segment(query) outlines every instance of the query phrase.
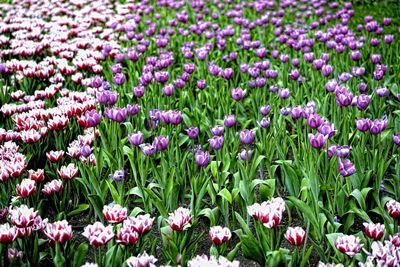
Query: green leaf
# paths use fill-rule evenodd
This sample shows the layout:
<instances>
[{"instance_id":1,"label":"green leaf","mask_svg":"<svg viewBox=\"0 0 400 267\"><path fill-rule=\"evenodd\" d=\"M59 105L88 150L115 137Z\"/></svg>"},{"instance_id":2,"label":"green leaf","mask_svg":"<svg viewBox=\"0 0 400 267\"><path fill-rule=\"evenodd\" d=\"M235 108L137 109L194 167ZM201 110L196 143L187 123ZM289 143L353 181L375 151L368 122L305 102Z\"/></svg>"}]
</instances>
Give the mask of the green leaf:
<instances>
[{"instance_id":1,"label":"green leaf","mask_svg":"<svg viewBox=\"0 0 400 267\"><path fill-rule=\"evenodd\" d=\"M222 197L226 200L231 204L232 204L232 196L230 192L225 188L221 190L218 194L218 195Z\"/></svg>"},{"instance_id":2,"label":"green leaf","mask_svg":"<svg viewBox=\"0 0 400 267\"><path fill-rule=\"evenodd\" d=\"M76 250L75 252L74 250L73 266L81 266L84 264L85 260L88 250L88 245L85 243L81 243Z\"/></svg>"},{"instance_id":3,"label":"green leaf","mask_svg":"<svg viewBox=\"0 0 400 267\"><path fill-rule=\"evenodd\" d=\"M71 217L81 213L85 211L90 208L90 205L85 203L84 204L80 204L76 209L72 211L67 214L67 217Z\"/></svg>"},{"instance_id":4,"label":"green leaf","mask_svg":"<svg viewBox=\"0 0 400 267\"><path fill-rule=\"evenodd\" d=\"M291 202L302 212L304 220L309 220L316 232L320 232L318 221L314 213L310 207L304 202L292 196L289 196L288 198L290 202Z\"/></svg>"},{"instance_id":5,"label":"green leaf","mask_svg":"<svg viewBox=\"0 0 400 267\"><path fill-rule=\"evenodd\" d=\"M56 267L64 267L65 265L65 260L64 256L63 256L60 248L60 244L58 243L56 243L56 251L55 256L53 260L54 260L54 263Z\"/></svg>"}]
</instances>

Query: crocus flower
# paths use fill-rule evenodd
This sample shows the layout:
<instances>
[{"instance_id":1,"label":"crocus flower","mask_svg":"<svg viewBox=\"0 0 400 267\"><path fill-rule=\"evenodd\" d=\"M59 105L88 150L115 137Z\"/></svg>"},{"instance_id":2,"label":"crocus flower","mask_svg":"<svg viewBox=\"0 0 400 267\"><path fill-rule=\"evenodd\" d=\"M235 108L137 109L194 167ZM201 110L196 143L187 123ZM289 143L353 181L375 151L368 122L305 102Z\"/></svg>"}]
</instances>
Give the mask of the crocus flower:
<instances>
[{"instance_id":1,"label":"crocus flower","mask_svg":"<svg viewBox=\"0 0 400 267\"><path fill-rule=\"evenodd\" d=\"M263 118L262 120L257 122L260 127L263 128L268 128L270 124L270 119L268 118Z\"/></svg>"}]
</instances>

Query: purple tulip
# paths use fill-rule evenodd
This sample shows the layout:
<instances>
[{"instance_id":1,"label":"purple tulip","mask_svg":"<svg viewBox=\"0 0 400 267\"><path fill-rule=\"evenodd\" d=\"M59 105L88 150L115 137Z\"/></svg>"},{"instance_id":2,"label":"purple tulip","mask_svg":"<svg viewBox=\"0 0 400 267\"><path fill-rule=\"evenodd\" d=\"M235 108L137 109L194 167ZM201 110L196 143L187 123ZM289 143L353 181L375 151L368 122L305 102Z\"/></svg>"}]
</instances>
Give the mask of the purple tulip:
<instances>
[{"instance_id":1,"label":"purple tulip","mask_svg":"<svg viewBox=\"0 0 400 267\"><path fill-rule=\"evenodd\" d=\"M350 91L346 90L340 92L336 92L336 101L337 105L345 107L351 105L353 99L353 95Z\"/></svg>"},{"instance_id":2,"label":"purple tulip","mask_svg":"<svg viewBox=\"0 0 400 267\"><path fill-rule=\"evenodd\" d=\"M137 115L139 112L141 108L141 106L137 104L128 104L126 108L128 115L133 116Z\"/></svg>"},{"instance_id":3,"label":"purple tulip","mask_svg":"<svg viewBox=\"0 0 400 267\"><path fill-rule=\"evenodd\" d=\"M303 114L303 110L301 106L298 106L291 108L291 115L294 120L295 120L299 119L302 115Z\"/></svg>"},{"instance_id":4,"label":"purple tulip","mask_svg":"<svg viewBox=\"0 0 400 267\"><path fill-rule=\"evenodd\" d=\"M265 71L266 78L270 78L273 79L277 77L278 77L278 70L275 70L269 69Z\"/></svg>"},{"instance_id":5,"label":"purple tulip","mask_svg":"<svg viewBox=\"0 0 400 267\"><path fill-rule=\"evenodd\" d=\"M140 98L144 95L145 89L143 85L140 85L135 87L134 86L133 91L134 95L136 98Z\"/></svg>"},{"instance_id":6,"label":"purple tulip","mask_svg":"<svg viewBox=\"0 0 400 267\"><path fill-rule=\"evenodd\" d=\"M126 120L127 116L127 112L126 108L123 108L116 107L112 108L106 108L104 112L105 117L111 120L118 122L122 122Z\"/></svg>"},{"instance_id":7,"label":"purple tulip","mask_svg":"<svg viewBox=\"0 0 400 267\"><path fill-rule=\"evenodd\" d=\"M388 97L390 93L390 91L385 87L380 87L382 88L378 88L375 90L375 94L380 97Z\"/></svg>"},{"instance_id":8,"label":"purple tulip","mask_svg":"<svg viewBox=\"0 0 400 267\"><path fill-rule=\"evenodd\" d=\"M182 121L183 118L182 113L181 111L171 111L169 114L169 122L173 125L179 125Z\"/></svg>"},{"instance_id":9,"label":"purple tulip","mask_svg":"<svg viewBox=\"0 0 400 267\"><path fill-rule=\"evenodd\" d=\"M208 165L209 161L210 155L208 151L204 151L198 150L195 154L195 160L196 164L200 167L204 167Z\"/></svg>"},{"instance_id":10,"label":"purple tulip","mask_svg":"<svg viewBox=\"0 0 400 267\"><path fill-rule=\"evenodd\" d=\"M381 55L379 54L371 54L371 57L370 57L373 64L379 64L381 61Z\"/></svg>"},{"instance_id":11,"label":"purple tulip","mask_svg":"<svg viewBox=\"0 0 400 267\"><path fill-rule=\"evenodd\" d=\"M251 130L246 129L242 131L241 130L240 135L239 133L241 143L245 144L249 144L253 142L255 138L255 135L253 131Z\"/></svg>"},{"instance_id":12,"label":"purple tulip","mask_svg":"<svg viewBox=\"0 0 400 267\"><path fill-rule=\"evenodd\" d=\"M360 82L358 85L358 86L360 93L364 93L366 92L368 88L368 84L363 82Z\"/></svg>"},{"instance_id":13,"label":"purple tulip","mask_svg":"<svg viewBox=\"0 0 400 267\"><path fill-rule=\"evenodd\" d=\"M125 81L126 79L124 74L122 73L117 73L113 76L113 80L116 85L122 85Z\"/></svg>"},{"instance_id":14,"label":"purple tulip","mask_svg":"<svg viewBox=\"0 0 400 267\"><path fill-rule=\"evenodd\" d=\"M156 136L154 140L153 144L157 151L162 151L167 149L169 142L169 137L166 137L162 135L158 136Z\"/></svg>"},{"instance_id":15,"label":"purple tulip","mask_svg":"<svg viewBox=\"0 0 400 267\"><path fill-rule=\"evenodd\" d=\"M359 131L364 132L369 131L371 127L372 123L370 119L366 118L363 118L356 120L356 126Z\"/></svg>"},{"instance_id":16,"label":"purple tulip","mask_svg":"<svg viewBox=\"0 0 400 267\"><path fill-rule=\"evenodd\" d=\"M327 77L331 75L333 71L333 66L331 65L324 65L322 68L322 72L323 76Z\"/></svg>"},{"instance_id":17,"label":"purple tulip","mask_svg":"<svg viewBox=\"0 0 400 267\"><path fill-rule=\"evenodd\" d=\"M300 76L300 71L298 69L295 69L291 70L291 71L289 75L290 79L294 80L298 80Z\"/></svg>"},{"instance_id":18,"label":"purple tulip","mask_svg":"<svg viewBox=\"0 0 400 267\"><path fill-rule=\"evenodd\" d=\"M239 152L238 157L241 161L250 160L252 155L252 151L250 150L243 149Z\"/></svg>"},{"instance_id":19,"label":"purple tulip","mask_svg":"<svg viewBox=\"0 0 400 267\"><path fill-rule=\"evenodd\" d=\"M236 123L236 117L233 115L225 115L224 118L224 125L229 128L234 126ZM213 134L215 135L214 132Z\"/></svg>"},{"instance_id":20,"label":"purple tulip","mask_svg":"<svg viewBox=\"0 0 400 267\"><path fill-rule=\"evenodd\" d=\"M327 152L328 158L332 158L335 154L336 155L338 147L337 145L333 144L331 145L329 145L327 149Z\"/></svg>"},{"instance_id":21,"label":"purple tulip","mask_svg":"<svg viewBox=\"0 0 400 267\"><path fill-rule=\"evenodd\" d=\"M211 133L215 136L222 136L224 132L224 127L220 125L216 125L218 126L215 126L210 129Z\"/></svg>"},{"instance_id":22,"label":"purple tulip","mask_svg":"<svg viewBox=\"0 0 400 267\"><path fill-rule=\"evenodd\" d=\"M313 65L316 70L321 70L325 63L326 62L322 59L317 59L313 61Z\"/></svg>"},{"instance_id":23,"label":"purple tulip","mask_svg":"<svg viewBox=\"0 0 400 267\"><path fill-rule=\"evenodd\" d=\"M233 77L234 72L232 68L225 68L227 69L223 69L220 73L220 76L225 79L228 80L232 79Z\"/></svg>"},{"instance_id":24,"label":"purple tulip","mask_svg":"<svg viewBox=\"0 0 400 267\"><path fill-rule=\"evenodd\" d=\"M86 112L85 115L85 119L88 127L93 127L97 126L100 122L102 116L100 112L98 112L94 109L91 110Z\"/></svg>"},{"instance_id":25,"label":"purple tulip","mask_svg":"<svg viewBox=\"0 0 400 267\"><path fill-rule=\"evenodd\" d=\"M270 119L268 118L263 118L261 121L257 122L260 127L263 128L268 128L270 124Z\"/></svg>"},{"instance_id":26,"label":"purple tulip","mask_svg":"<svg viewBox=\"0 0 400 267\"><path fill-rule=\"evenodd\" d=\"M394 36L392 35L385 35L384 38L384 42L388 44L392 43L394 38Z\"/></svg>"},{"instance_id":27,"label":"purple tulip","mask_svg":"<svg viewBox=\"0 0 400 267\"><path fill-rule=\"evenodd\" d=\"M394 143L400 146L400 133L396 133L393 135L393 139Z\"/></svg>"},{"instance_id":28,"label":"purple tulip","mask_svg":"<svg viewBox=\"0 0 400 267\"><path fill-rule=\"evenodd\" d=\"M371 98L371 96L363 94L360 95L356 97L357 108L360 110L364 110L369 106Z\"/></svg>"},{"instance_id":29,"label":"purple tulip","mask_svg":"<svg viewBox=\"0 0 400 267\"><path fill-rule=\"evenodd\" d=\"M266 116L270 113L271 109L272 108L268 105L264 106L263 105L260 109L260 113L264 116Z\"/></svg>"},{"instance_id":30,"label":"purple tulip","mask_svg":"<svg viewBox=\"0 0 400 267\"><path fill-rule=\"evenodd\" d=\"M315 134L309 134L309 141L312 147L318 149L322 148L326 142L328 137L318 132L314 135Z\"/></svg>"},{"instance_id":31,"label":"purple tulip","mask_svg":"<svg viewBox=\"0 0 400 267\"><path fill-rule=\"evenodd\" d=\"M168 81L169 77L169 73L166 71L158 71L160 72L156 72L154 76L156 81L160 83L164 83Z\"/></svg>"},{"instance_id":32,"label":"purple tulip","mask_svg":"<svg viewBox=\"0 0 400 267\"><path fill-rule=\"evenodd\" d=\"M360 51L356 50L355 51L351 51L350 56L350 57L353 61L357 61L361 60L362 56Z\"/></svg>"},{"instance_id":33,"label":"purple tulip","mask_svg":"<svg viewBox=\"0 0 400 267\"><path fill-rule=\"evenodd\" d=\"M318 132L326 136L328 136L328 138L331 138L336 132L336 128L334 124L332 123L327 122L323 122L318 128Z\"/></svg>"},{"instance_id":34,"label":"purple tulip","mask_svg":"<svg viewBox=\"0 0 400 267\"><path fill-rule=\"evenodd\" d=\"M377 135L384 131L386 128L388 124L388 123L387 119L383 118L384 119L377 119L373 121L372 121L370 129L369 128L370 132L374 135Z\"/></svg>"},{"instance_id":35,"label":"purple tulip","mask_svg":"<svg viewBox=\"0 0 400 267\"><path fill-rule=\"evenodd\" d=\"M222 136L213 136L212 138L208 140L209 142L210 147L215 150L217 150L221 149L224 143L224 137Z\"/></svg>"},{"instance_id":36,"label":"purple tulip","mask_svg":"<svg viewBox=\"0 0 400 267\"><path fill-rule=\"evenodd\" d=\"M167 84L167 85L163 87L162 91L165 96L169 96L173 95L174 91L174 86L171 84Z\"/></svg>"},{"instance_id":37,"label":"purple tulip","mask_svg":"<svg viewBox=\"0 0 400 267\"><path fill-rule=\"evenodd\" d=\"M351 175L355 173L356 172L355 165L348 159L343 160L343 162L339 157L338 164L339 172L341 176L346 177Z\"/></svg>"},{"instance_id":38,"label":"purple tulip","mask_svg":"<svg viewBox=\"0 0 400 267\"><path fill-rule=\"evenodd\" d=\"M129 143L135 146L138 146L142 144L143 143L144 135L142 132L138 131L138 132L130 134L129 136L128 134L128 139Z\"/></svg>"},{"instance_id":39,"label":"purple tulip","mask_svg":"<svg viewBox=\"0 0 400 267\"><path fill-rule=\"evenodd\" d=\"M124 179L125 173L123 169L115 171L111 178L113 179L111 180L118 181L122 181Z\"/></svg>"},{"instance_id":40,"label":"purple tulip","mask_svg":"<svg viewBox=\"0 0 400 267\"><path fill-rule=\"evenodd\" d=\"M87 157L92 153L92 148L88 145L83 145L85 146L81 147L81 151L80 151L82 156L86 158Z\"/></svg>"},{"instance_id":41,"label":"purple tulip","mask_svg":"<svg viewBox=\"0 0 400 267\"><path fill-rule=\"evenodd\" d=\"M240 88L233 88L231 91L231 95L234 100L236 101L240 101L244 98L246 91Z\"/></svg>"},{"instance_id":42,"label":"purple tulip","mask_svg":"<svg viewBox=\"0 0 400 267\"><path fill-rule=\"evenodd\" d=\"M281 89L278 94L281 99L286 99L290 97L290 93L289 89L283 88L285 89Z\"/></svg>"},{"instance_id":43,"label":"purple tulip","mask_svg":"<svg viewBox=\"0 0 400 267\"><path fill-rule=\"evenodd\" d=\"M206 86L206 81L204 80L198 80L197 83L197 87L201 90L203 90Z\"/></svg>"},{"instance_id":44,"label":"purple tulip","mask_svg":"<svg viewBox=\"0 0 400 267\"><path fill-rule=\"evenodd\" d=\"M154 154L156 151L156 147L151 144L147 143L145 144L141 144L140 146L142 153L146 156L150 156L154 155Z\"/></svg>"},{"instance_id":45,"label":"purple tulip","mask_svg":"<svg viewBox=\"0 0 400 267\"><path fill-rule=\"evenodd\" d=\"M338 147L337 150L337 154L340 158L344 158L349 156L351 154L352 150L353 149L349 146L345 145L344 146Z\"/></svg>"},{"instance_id":46,"label":"purple tulip","mask_svg":"<svg viewBox=\"0 0 400 267\"><path fill-rule=\"evenodd\" d=\"M121 73L122 71L122 66L119 64L115 64L111 66L112 73L114 74Z\"/></svg>"},{"instance_id":47,"label":"purple tulip","mask_svg":"<svg viewBox=\"0 0 400 267\"><path fill-rule=\"evenodd\" d=\"M313 129L317 128L323 123L323 119L321 118L319 114L313 113L314 114L310 114L307 118L307 123L309 127Z\"/></svg>"},{"instance_id":48,"label":"purple tulip","mask_svg":"<svg viewBox=\"0 0 400 267\"><path fill-rule=\"evenodd\" d=\"M199 134L199 128L197 127L191 127L187 129L186 130L187 134L190 139L197 139Z\"/></svg>"},{"instance_id":49,"label":"purple tulip","mask_svg":"<svg viewBox=\"0 0 400 267\"><path fill-rule=\"evenodd\" d=\"M329 80L325 85L326 90L329 92L333 92L335 91L338 84L339 83L335 80L337 79L331 79L333 80Z\"/></svg>"}]
</instances>

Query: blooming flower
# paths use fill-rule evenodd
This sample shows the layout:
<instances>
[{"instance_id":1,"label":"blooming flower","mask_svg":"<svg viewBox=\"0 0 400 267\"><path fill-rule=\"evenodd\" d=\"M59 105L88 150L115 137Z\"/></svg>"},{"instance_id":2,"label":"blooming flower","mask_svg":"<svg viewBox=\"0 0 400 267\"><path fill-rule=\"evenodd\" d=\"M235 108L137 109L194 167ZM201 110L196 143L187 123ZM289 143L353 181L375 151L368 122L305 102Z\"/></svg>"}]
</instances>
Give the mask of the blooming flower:
<instances>
[{"instance_id":1,"label":"blooming flower","mask_svg":"<svg viewBox=\"0 0 400 267\"><path fill-rule=\"evenodd\" d=\"M94 246L101 246L107 244L114 236L113 229L112 231L112 226L110 225L106 227L100 222L95 222L94 224L86 226L82 235L88 239L90 244Z\"/></svg>"},{"instance_id":2,"label":"blooming flower","mask_svg":"<svg viewBox=\"0 0 400 267\"><path fill-rule=\"evenodd\" d=\"M355 256L361 249L363 245L359 243L362 241L359 238L352 235L342 235L344 236L340 236L336 239L335 244L336 248L341 252L351 257Z\"/></svg>"},{"instance_id":3,"label":"blooming flower","mask_svg":"<svg viewBox=\"0 0 400 267\"><path fill-rule=\"evenodd\" d=\"M107 221L110 223L118 223L124 221L127 217L127 210L128 209L124 208L118 204L110 203L112 204L106 205L104 206L102 212L105 219Z\"/></svg>"},{"instance_id":4,"label":"blooming flower","mask_svg":"<svg viewBox=\"0 0 400 267\"><path fill-rule=\"evenodd\" d=\"M304 242L306 232L300 227L288 227L288 228L285 234L285 238L288 240L291 245L298 246L302 245Z\"/></svg>"},{"instance_id":5,"label":"blooming flower","mask_svg":"<svg viewBox=\"0 0 400 267\"><path fill-rule=\"evenodd\" d=\"M178 231L182 231L186 225L190 223L192 219L191 211L188 209L181 207L180 207L172 213L169 214L169 218L166 220L167 222L173 230Z\"/></svg>"},{"instance_id":6,"label":"blooming flower","mask_svg":"<svg viewBox=\"0 0 400 267\"><path fill-rule=\"evenodd\" d=\"M60 221L52 223L47 224L47 226L44 232L50 243L51 242L63 244L67 241L71 239L72 239L72 228L65 219L64 221Z\"/></svg>"},{"instance_id":7,"label":"blooming flower","mask_svg":"<svg viewBox=\"0 0 400 267\"><path fill-rule=\"evenodd\" d=\"M223 243L224 243L230 239L232 235L231 236L231 232L228 227L214 226L210 228L209 232L209 236L212 242L216 245L220 245Z\"/></svg>"}]
</instances>

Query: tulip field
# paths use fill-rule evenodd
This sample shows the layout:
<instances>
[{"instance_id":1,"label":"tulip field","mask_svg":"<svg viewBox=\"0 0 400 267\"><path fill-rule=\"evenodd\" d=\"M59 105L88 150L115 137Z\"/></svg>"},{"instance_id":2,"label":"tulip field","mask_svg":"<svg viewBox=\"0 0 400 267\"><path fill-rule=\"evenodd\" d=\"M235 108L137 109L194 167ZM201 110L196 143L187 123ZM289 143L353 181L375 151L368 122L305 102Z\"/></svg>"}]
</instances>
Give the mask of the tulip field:
<instances>
[{"instance_id":1,"label":"tulip field","mask_svg":"<svg viewBox=\"0 0 400 267\"><path fill-rule=\"evenodd\" d=\"M280 266L400 266L400 36L400 2L305 0L118 0L12 0L0 2L0 266L110 267L187 266L193 267Z\"/></svg>"}]
</instances>

